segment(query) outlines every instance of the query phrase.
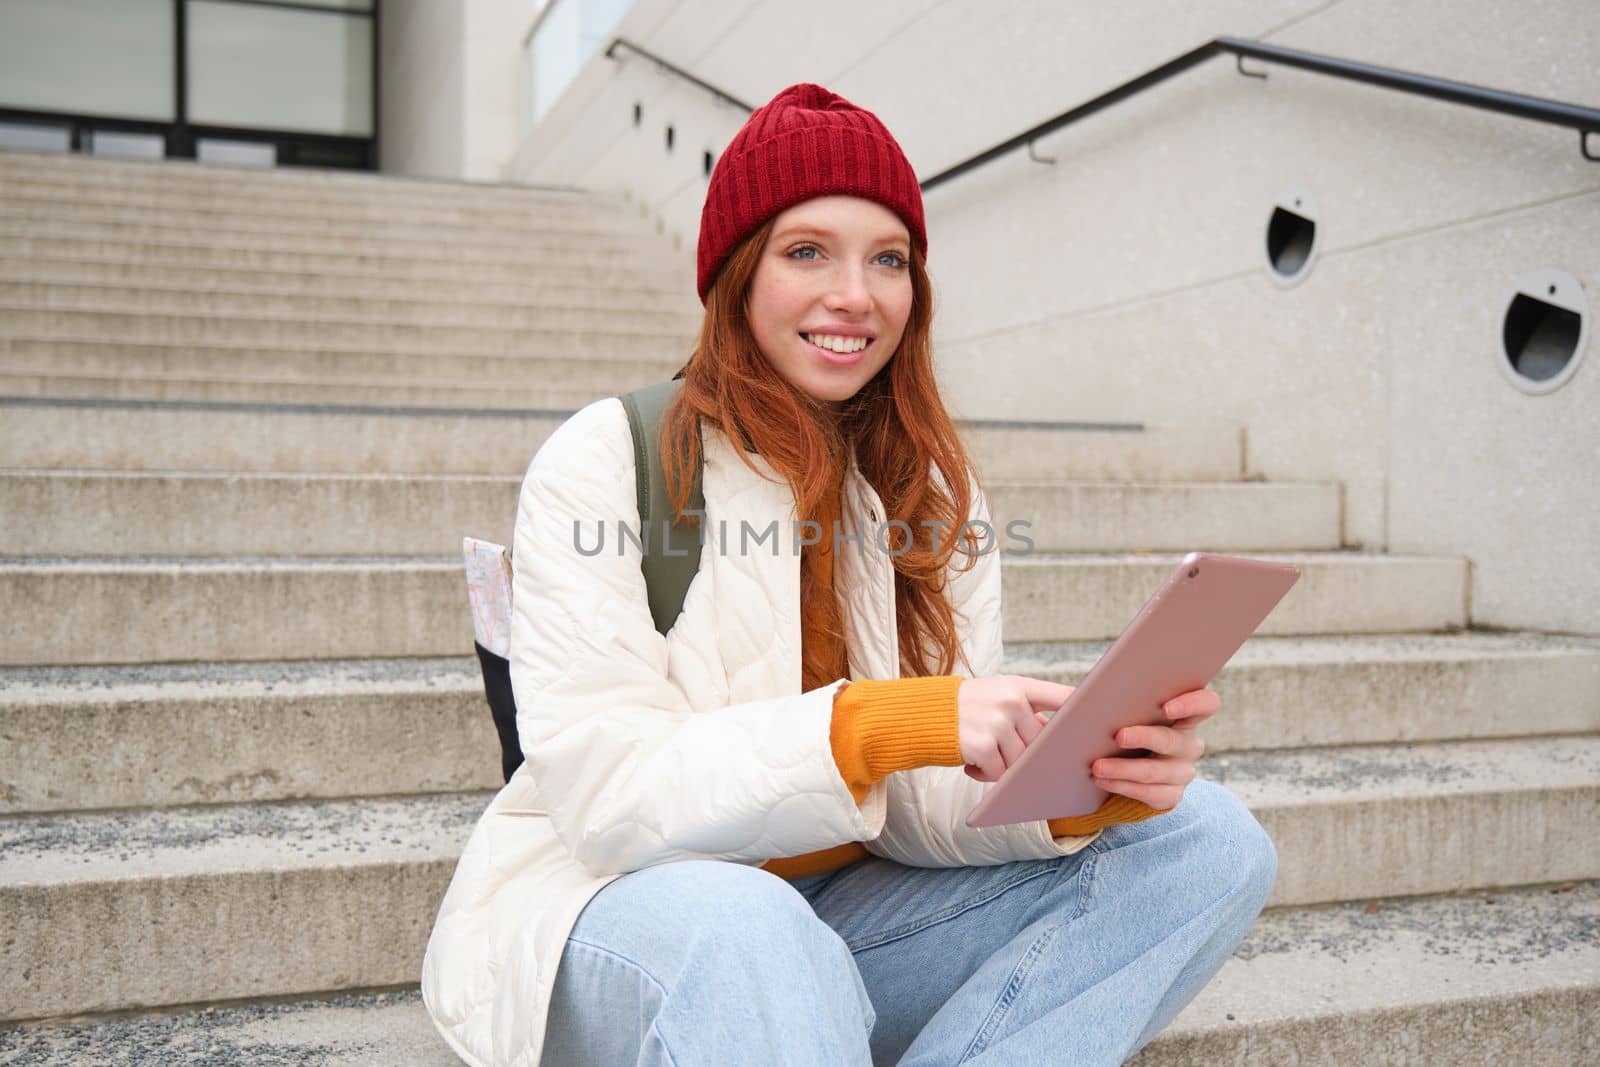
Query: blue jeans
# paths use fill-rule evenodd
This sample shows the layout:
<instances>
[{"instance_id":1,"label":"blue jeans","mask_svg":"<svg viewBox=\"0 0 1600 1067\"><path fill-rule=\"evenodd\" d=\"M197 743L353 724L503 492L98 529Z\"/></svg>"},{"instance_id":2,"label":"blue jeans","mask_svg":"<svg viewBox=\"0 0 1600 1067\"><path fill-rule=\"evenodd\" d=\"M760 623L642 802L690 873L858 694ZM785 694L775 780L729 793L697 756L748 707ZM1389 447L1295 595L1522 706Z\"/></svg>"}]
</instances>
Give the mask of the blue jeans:
<instances>
[{"instance_id":1,"label":"blue jeans","mask_svg":"<svg viewBox=\"0 0 1600 1067\"><path fill-rule=\"evenodd\" d=\"M715 861L679 861L632 872L607 885L588 903L570 936L557 974L542 1063L547 1066L790 1064L798 1065L1117 1064L1139 1051L1209 981L1245 934L1267 898L1278 868L1275 848L1253 816L1226 788L1202 779L1192 782L1175 810L1140 823L1114 825L1076 855L982 867L920 869L877 857L793 882L757 868Z\"/></svg>"}]
</instances>

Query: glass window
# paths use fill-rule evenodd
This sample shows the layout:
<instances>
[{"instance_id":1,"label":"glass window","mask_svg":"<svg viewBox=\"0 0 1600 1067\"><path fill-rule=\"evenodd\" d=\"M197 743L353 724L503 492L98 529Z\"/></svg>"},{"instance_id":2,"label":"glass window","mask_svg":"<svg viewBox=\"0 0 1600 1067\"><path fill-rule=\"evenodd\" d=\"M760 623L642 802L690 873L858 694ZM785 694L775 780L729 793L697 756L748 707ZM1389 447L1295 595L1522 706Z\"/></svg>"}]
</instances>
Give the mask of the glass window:
<instances>
[{"instance_id":1,"label":"glass window","mask_svg":"<svg viewBox=\"0 0 1600 1067\"><path fill-rule=\"evenodd\" d=\"M71 148L71 133L69 127L27 123L0 122L0 149L51 152L68 152Z\"/></svg>"},{"instance_id":2,"label":"glass window","mask_svg":"<svg viewBox=\"0 0 1600 1067\"><path fill-rule=\"evenodd\" d=\"M525 44L519 75L522 100L520 111L520 130L526 134L547 114L590 57L607 45L616 26L632 7L635 0L550 0L551 10L544 12Z\"/></svg>"},{"instance_id":3,"label":"glass window","mask_svg":"<svg viewBox=\"0 0 1600 1067\"><path fill-rule=\"evenodd\" d=\"M0 105L21 109L170 121L175 118L174 7L170 0L0 0Z\"/></svg>"},{"instance_id":4,"label":"glass window","mask_svg":"<svg viewBox=\"0 0 1600 1067\"><path fill-rule=\"evenodd\" d=\"M88 151L94 155L125 158L164 159L166 149L165 138L158 134L93 129L88 132Z\"/></svg>"},{"instance_id":5,"label":"glass window","mask_svg":"<svg viewBox=\"0 0 1600 1067\"><path fill-rule=\"evenodd\" d=\"M372 20L368 17L209 0L188 0L189 118L193 123L367 137L372 135Z\"/></svg>"},{"instance_id":6,"label":"glass window","mask_svg":"<svg viewBox=\"0 0 1600 1067\"><path fill-rule=\"evenodd\" d=\"M237 166L275 167L277 162L277 149L273 143L210 138L198 138L196 145L198 162Z\"/></svg>"}]
</instances>

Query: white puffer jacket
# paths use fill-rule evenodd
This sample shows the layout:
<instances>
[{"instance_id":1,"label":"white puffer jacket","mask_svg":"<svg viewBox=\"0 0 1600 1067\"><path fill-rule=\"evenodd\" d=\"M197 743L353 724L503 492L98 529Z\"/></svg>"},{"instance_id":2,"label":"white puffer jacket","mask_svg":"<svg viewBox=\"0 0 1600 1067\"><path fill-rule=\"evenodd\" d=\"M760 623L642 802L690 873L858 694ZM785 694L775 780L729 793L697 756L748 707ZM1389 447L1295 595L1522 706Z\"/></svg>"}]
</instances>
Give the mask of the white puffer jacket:
<instances>
[{"instance_id":1,"label":"white puffer jacket","mask_svg":"<svg viewBox=\"0 0 1600 1067\"><path fill-rule=\"evenodd\" d=\"M460 1056L479 1067L537 1067L557 965L578 914L597 891L623 873L674 860L715 859L751 865L860 840L875 855L922 867L976 866L1071 854L1094 836L1052 838L1044 820L973 830L963 821L986 788L956 767L930 767L889 775L858 806L835 764L829 734L834 692L846 679L803 693L795 500L786 483L753 454L763 478L748 469L725 436L710 427L704 433L705 547L677 623L665 637L656 632L648 607L639 550L630 539L618 556L617 522L637 528L633 447L621 401L607 397L576 412L538 450L523 480L515 526L510 671L525 762L489 805L470 837L438 914L423 964L422 997L440 1032ZM899 678L892 561L872 537L883 508L877 495L853 463L843 483L841 529L867 532L861 552L849 543L837 553L835 580L847 636L850 678ZM999 554L990 552L965 574L952 569L950 592L972 676L997 674L1002 659ZM753 531L741 552L740 520ZM775 521L780 536L756 540ZM972 517L989 519L981 497ZM603 525L605 550L591 553Z\"/></svg>"}]
</instances>

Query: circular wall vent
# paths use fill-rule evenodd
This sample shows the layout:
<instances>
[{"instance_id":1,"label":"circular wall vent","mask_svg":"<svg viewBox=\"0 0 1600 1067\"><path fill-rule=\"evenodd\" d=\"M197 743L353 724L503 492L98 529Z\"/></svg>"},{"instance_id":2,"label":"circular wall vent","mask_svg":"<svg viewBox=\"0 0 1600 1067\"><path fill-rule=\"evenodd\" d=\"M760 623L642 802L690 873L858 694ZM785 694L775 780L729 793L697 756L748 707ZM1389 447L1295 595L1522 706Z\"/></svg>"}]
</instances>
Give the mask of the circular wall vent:
<instances>
[{"instance_id":1,"label":"circular wall vent","mask_svg":"<svg viewBox=\"0 0 1600 1067\"><path fill-rule=\"evenodd\" d=\"M1503 316L1498 359L1501 370L1516 387L1530 394L1546 394L1566 383L1579 368L1588 338L1590 318L1586 293L1573 275L1561 270L1547 269L1531 272L1518 279Z\"/></svg>"},{"instance_id":2,"label":"circular wall vent","mask_svg":"<svg viewBox=\"0 0 1600 1067\"><path fill-rule=\"evenodd\" d=\"M1300 190L1291 190L1277 198L1269 215L1265 236L1265 249L1268 268L1273 278L1281 284L1296 284L1306 276L1314 260L1318 247L1318 230L1315 205L1310 195Z\"/></svg>"}]
</instances>

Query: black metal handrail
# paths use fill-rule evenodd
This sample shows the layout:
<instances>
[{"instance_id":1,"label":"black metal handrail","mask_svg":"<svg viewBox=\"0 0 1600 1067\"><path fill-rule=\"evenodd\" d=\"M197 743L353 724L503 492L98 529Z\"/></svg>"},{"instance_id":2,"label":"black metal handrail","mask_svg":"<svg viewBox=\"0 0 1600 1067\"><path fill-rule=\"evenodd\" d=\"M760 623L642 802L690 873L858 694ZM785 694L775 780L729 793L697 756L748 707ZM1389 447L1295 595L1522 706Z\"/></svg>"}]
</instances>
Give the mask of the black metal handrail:
<instances>
[{"instance_id":1,"label":"black metal handrail","mask_svg":"<svg viewBox=\"0 0 1600 1067\"><path fill-rule=\"evenodd\" d=\"M1244 70L1243 59L1252 58L1398 91L1531 120L1570 127L1579 132L1581 154L1590 161L1600 162L1600 155L1589 151L1588 137L1600 133L1600 110L1567 103L1232 37L1219 37L1135 78L920 182L923 192L1026 145L1031 154L1033 141L1152 87L1222 53L1235 54L1240 74L1265 80L1266 74ZM625 47L718 98L749 113L755 108L622 37L613 40L604 53L610 59L617 47Z\"/></svg>"},{"instance_id":2,"label":"black metal handrail","mask_svg":"<svg viewBox=\"0 0 1600 1067\"><path fill-rule=\"evenodd\" d=\"M720 99L749 113L755 110L752 106L715 87L666 60L624 38L619 37L614 39L604 52L605 59L615 59L614 52L618 47L623 47L653 62L675 75L692 83Z\"/></svg>"},{"instance_id":3,"label":"black metal handrail","mask_svg":"<svg viewBox=\"0 0 1600 1067\"><path fill-rule=\"evenodd\" d=\"M1107 92L920 182L924 192L1016 149L1031 145L1035 140L1164 81L1224 51L1237 55L1240 74L1263 79L1267 75L1244 70L1243 59L1253 58L1372 85L1532 120L1574 128L1579 132L1581 153L1590 161L1600 162L1600 156L1589 151L1588 136L1600 133L1600 110L1557 101L1230 37L1219 37Z\"/></svg>"}]
</instances>

